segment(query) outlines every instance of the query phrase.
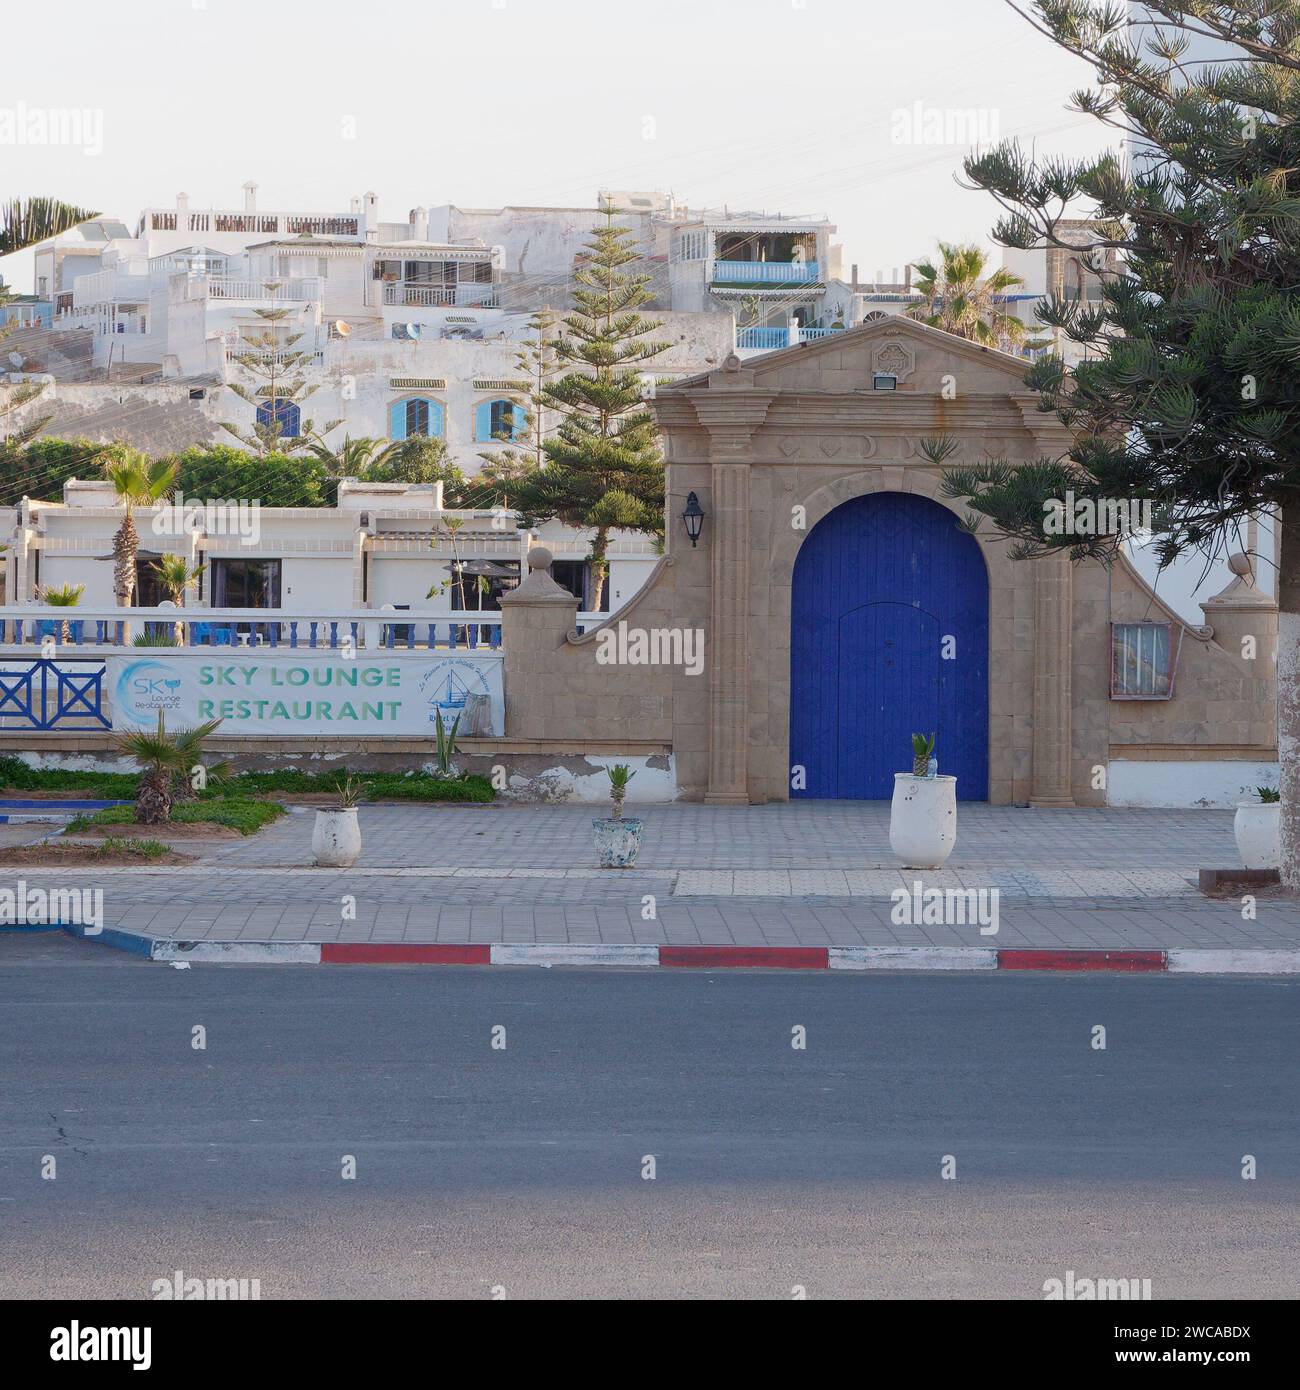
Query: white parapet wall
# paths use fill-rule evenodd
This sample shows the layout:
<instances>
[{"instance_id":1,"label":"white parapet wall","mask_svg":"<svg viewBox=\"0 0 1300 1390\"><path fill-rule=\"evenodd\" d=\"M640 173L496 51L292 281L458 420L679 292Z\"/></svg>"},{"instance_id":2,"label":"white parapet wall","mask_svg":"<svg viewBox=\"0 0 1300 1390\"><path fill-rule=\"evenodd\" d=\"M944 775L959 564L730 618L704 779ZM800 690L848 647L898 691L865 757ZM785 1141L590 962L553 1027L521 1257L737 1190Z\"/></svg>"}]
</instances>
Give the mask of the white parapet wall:
<instances>
[{"instance_id":1,"label":"white parapet wall","mask_svg":"<svg viewBox=\"0 0 1300 1390\"><path fill-rule=\"evenodd\" d=\"M1278 762L1227 760L1182 761L1140 761L1112 760L1109 765L1108 805L1112 807L1233 809L1240 801L1257 799L1255 789L1262 785L1277 787L1279 783L1279 766Z\"/></svg>"},{"instance_id":2,"label":"white parapet wall","mask_svg":"<svg viewBox=\"0 0 1300 1390\"><path fill-rule=\"evenodd\" d=\"M506 800L583 803L608 806L610 799L610 785L606 770L620 763L629 766L633 774L627 789L627 803L645 804L673 802L679 797L673 755L606 755L589 754L576 758L566 758L536 773L512 771L499 795Z\"/></svg>"}]
</instances>

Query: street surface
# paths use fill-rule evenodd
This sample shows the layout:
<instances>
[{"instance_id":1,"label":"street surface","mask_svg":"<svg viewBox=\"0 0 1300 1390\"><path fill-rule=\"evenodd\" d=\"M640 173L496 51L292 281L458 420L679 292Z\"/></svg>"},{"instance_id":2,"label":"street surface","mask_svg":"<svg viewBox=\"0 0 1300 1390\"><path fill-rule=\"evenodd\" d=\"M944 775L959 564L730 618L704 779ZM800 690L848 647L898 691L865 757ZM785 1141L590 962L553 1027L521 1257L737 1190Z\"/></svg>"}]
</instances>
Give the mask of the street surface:
<instances>
[{"instance_id":1,"label":"street surface","mask_svg":"<svg viewBox=\"0 0 1300 1390\"><path fill-rule=\"evenodd\" d=\"M0 936L0 1297L148 1296L153 1280L174 1275L259 1279L263 1299L305 1297L634 1297L917 1297L1038 1298L1051 1277L1151 1278L1154 1297L1295 1297L1300 1290L1300 979L992 974L988 976L382 967L158 966L55 933ZM1254 1155L1258 1178L1242 1180L1243 1155ZM44 1155L55 1157L57 1178L42 1180ZM806 1028L806 1051L790 1046L795 1027ZM206 1030L206 1049L190 1046L196 1024Z\"/></svg>"}]
</instances>

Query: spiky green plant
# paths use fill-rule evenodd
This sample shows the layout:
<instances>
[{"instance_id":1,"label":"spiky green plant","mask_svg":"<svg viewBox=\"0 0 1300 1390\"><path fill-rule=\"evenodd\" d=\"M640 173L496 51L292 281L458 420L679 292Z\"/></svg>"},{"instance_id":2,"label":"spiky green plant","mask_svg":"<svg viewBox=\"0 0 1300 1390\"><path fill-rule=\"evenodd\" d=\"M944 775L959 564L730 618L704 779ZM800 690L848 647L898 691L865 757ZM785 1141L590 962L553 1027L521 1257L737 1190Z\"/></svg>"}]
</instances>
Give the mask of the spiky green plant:
<instances>
[{"instance_id":1,"label":"spiky green plant","mask_svg":"<svg viewBox=\"0 0 1300 1390\"><path fill-rule=\"evenodd\" d=\"M913 756L913 774L918 777L925 777L928 773L928 765L936 743L936 734L932 732L929 736L919 733L913 733L911 737Z\"/></svg>"},{"instance_id":2,"label":"spiky green plant","mask_svg":"<svg viewBox=\"0 0 1300 1390\"><path fill-rule=\"evenodd\" d=\"M624 800L626 796L628 785L635 775L627 764L616 764L605 769L611 785L612 819L621 820Z\"/></svg>"},{"instance_id":3,"label":"spiky green plant","mask_svg":"<svg viewBox=\"0 0 1300 1390\"><path fill-rule=\"evenodd\" d=\"M1272 804L1280 802L1280 790L1276 787L1266 786L1257 786L1256 791L1262 804Z\"/></svg>"},{"instance_id":4,"label":"spiky green plant","mask_svg":"<svg viewBox=\"0 0 1300 1390\"><path fill-rule=\"evenodd\" d=\"M457 751L456 738L461 716L457 715L449 729L445 727L441 710L436 715L435 727L436 739L436 761L440 774L444 776L454 776L456 771L453 761Z\"/></svg>"},{"instance_id":5,"label":"spiky green plant","mask_svg":"<svg viewBox=\"0 0 1300 1390\"><path fill-rule=\"evenodd\" d=\"M354 809L369 796L369 790L365 783L349 775L337 780L336 789L338 796L338 808L343 810Z\"/></svg>"}]
</instances>

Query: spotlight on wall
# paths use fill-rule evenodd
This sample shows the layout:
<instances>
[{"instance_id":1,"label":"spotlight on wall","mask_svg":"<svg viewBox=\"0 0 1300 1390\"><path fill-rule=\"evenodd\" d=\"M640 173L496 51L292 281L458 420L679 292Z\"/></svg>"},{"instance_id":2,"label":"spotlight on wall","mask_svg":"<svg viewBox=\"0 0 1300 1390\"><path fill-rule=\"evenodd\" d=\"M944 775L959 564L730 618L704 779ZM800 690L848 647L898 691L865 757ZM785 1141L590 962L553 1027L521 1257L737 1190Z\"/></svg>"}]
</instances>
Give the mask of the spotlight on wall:
<instances>
[{"instance_id":1,"label":"spotlight on wall","mask_svg":"<svg viewBox=\"0 0 1300 1390\"><path fill-rule=\"evenodd\" d=\"M897 389L897 375L886 373L875 373L873 377L873 389L879 391L893 391Z\"/></svg>"},{"instance_id":2,"label":"spotlight on wall","mask_svg":"<svg viewBox=\"0 0 1300 1390\"><path fill-rule=\"evenodd\" d=\"M683 522L692 547L696 547L702 528L704 513L696 493L692 490L688 495L682 517Z\"/></svg>"}]
</instances>

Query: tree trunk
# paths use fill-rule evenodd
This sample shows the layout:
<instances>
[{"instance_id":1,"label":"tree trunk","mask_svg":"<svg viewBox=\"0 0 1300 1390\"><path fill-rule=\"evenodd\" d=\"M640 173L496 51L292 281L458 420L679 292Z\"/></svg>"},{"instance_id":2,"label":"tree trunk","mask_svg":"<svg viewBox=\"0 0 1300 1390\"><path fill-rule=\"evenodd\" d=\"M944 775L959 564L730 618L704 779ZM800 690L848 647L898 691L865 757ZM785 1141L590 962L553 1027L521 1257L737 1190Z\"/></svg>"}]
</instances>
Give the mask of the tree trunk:
<instances>
[{"instance_id":1,"label":"tree trunk","mask_svg":"<svg viewBox=\"0 0 1300 1390\"><path fill-rule=\"evenodd\" d=\"M166 772L142 772L137 793L136 818L140 824L158 824L169 821L172 801L170 793L170 774Z\"/></svg>"},{"instance_id":2,"label":"tree trunk","mask_svg":"<svg viewBox=\"0 0 1300 1390\"><path fill-rule=\"evenodd\" d=\"M136 583L136 557L138 549L138 538L132 514L129 508L114 538L113 546L114 562L114 592L119 606L130 606Z\"/></svg>"},{"instance_id":3,"label":"tree trunk","mask_svg":"<svg viewBox=\"0 0 1300 1390\"><path fill-rule=\"evenodd\" d=\"M603 595L608 571L607 551L608 541L607 532L602 529L597 531L593 541L589 565L591 583L590 588L590 612L602 612Z\"/></svg>"},{"instance_id":4,"label":"tree trunk","mask_svg":"<svg viewBox=\"0 0 1300 1390\"><path fill-rule=\"evenodd\" d=\"M1280 510L1281 541L1278 580L1279 626L1276 672L1277 694L1277 737L1280 766L1280 864L1282 884L1294 889L1300 888L1300 502L1284 505Z\"/></svg>"}]
</instances>

